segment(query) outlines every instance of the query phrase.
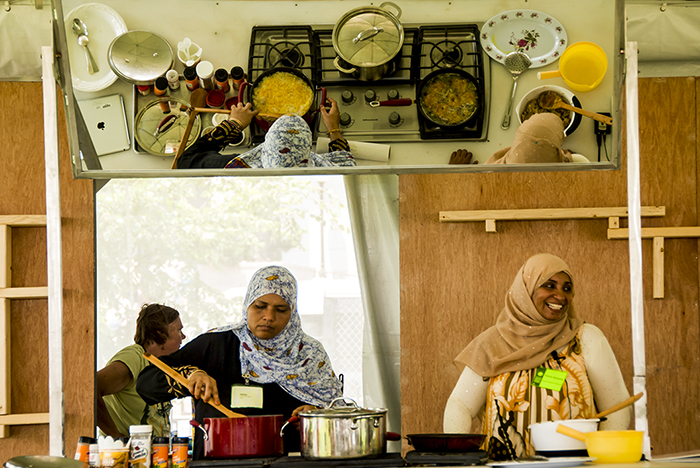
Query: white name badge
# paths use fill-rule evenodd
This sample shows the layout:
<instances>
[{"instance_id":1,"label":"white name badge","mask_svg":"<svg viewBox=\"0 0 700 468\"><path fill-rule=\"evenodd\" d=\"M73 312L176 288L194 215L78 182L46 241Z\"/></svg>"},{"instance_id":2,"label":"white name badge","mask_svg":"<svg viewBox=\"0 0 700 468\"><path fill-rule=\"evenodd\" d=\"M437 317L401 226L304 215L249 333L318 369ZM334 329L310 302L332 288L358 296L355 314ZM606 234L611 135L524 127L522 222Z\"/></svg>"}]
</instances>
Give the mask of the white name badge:
<instances>
[{"instance_id":1,"label":"white name badge","mask_svg":"<svg viewBox=\"0 0 700 468\"><path fill-rule=\"evenodd\" d=\"M231 392L231 408L263 408L263 391L262 387L245 385L233 385Z\"/></svg>"}]
</instances>

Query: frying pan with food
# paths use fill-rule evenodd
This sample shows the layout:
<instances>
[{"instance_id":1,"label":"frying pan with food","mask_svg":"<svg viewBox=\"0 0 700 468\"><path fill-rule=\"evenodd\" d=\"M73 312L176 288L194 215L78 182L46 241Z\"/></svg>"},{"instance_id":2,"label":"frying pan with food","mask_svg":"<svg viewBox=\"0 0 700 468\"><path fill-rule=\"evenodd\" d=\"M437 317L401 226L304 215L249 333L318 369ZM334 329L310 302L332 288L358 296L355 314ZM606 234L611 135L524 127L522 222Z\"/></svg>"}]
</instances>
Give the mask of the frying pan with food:
<instances>
[{"instance_id":1,"label":"frying pan with food","mask_svg":"<svg viewBox=\"0 0 700 468\"><path fill-rule=\"evenodd\" d=\"M452 128L465 126L473 120L481 111L483 104L483 92L482 88L474 77L466 71L456 68L444 68L429 73L419 84L417 90L417 103L419 113L427 120L438 126Z\"/></svg>"},{"instance_id":2,"label":"frying pan with food","mask_svg":"<svg viewBox=\"0 0 700 468\"><path fill-rule=\"evenodd\" d=\"M486 436L482 434L464 434L448 433L446 434L436 433L430 434L410 434L406 436L408 443L414 447L417 451L426 452L443 452L464 453L478 450Z\"/></svg>"},{"instance_id":3,"label":"frying pan with food","mask_svg":"<svg viewBox=\"0 0 700 468\"><path fill-rule=\"evenodd\" d=\"M309 78L298 69L285 67L277 67L265 71L252 83L245 82L240 85L238 101L244 103L251 102L254 109L259 110L264 117L256 117L256 122L263 130L267 131L277 116L292 113L301 116L310 125L317 109L312 109L314 102L316 88ZM326 88L321 88L322 93L321 105L326 102Z\"/></svg>"}]
</instances>

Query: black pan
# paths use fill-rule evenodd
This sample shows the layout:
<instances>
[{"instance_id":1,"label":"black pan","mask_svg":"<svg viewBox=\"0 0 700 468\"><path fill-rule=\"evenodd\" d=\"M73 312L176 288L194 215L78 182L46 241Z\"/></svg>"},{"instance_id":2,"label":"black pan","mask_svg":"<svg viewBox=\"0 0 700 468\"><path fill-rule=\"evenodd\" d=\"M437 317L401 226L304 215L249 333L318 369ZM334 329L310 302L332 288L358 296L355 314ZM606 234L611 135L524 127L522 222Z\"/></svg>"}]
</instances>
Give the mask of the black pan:
<instances>
[{"instance_id":1,"label":"black pan","mask_svg":"<svg viewBox=\"0 0 700 468\"><path fill-rule=\"evenodd\" d=\"M441 434L411 434L406 436L408 443L414 447L417 451L426 452L468 452L477 451L483 442L486 436L482 434Z\"/></svg>"},{"instance_id":2,"label":"black pan","mask_svg":"<svg viewBox=\"0 0 700 468\"><path fill-rule=\"evenodd\" d=\"M483 91L477 80L470 74L462 69L454 68L443 68L432 72L419 82L416 101L419 113L427 120L440 127L455 128L464 127L476 118L480 113L483 103ZM455 84L471 84L475 88L474 95L476 101L473 105L468 107L463 105L467 93L455 93ZM455 112L454 119L447 121L440 118L440 112L435 112L439 106L431 105L431 99L439 101L444 110ZM449 85L443 87L444 93L437 87L440 83ZM467 108L473 110L473 112L466 111Z\"/></svg>"}]
</instances>

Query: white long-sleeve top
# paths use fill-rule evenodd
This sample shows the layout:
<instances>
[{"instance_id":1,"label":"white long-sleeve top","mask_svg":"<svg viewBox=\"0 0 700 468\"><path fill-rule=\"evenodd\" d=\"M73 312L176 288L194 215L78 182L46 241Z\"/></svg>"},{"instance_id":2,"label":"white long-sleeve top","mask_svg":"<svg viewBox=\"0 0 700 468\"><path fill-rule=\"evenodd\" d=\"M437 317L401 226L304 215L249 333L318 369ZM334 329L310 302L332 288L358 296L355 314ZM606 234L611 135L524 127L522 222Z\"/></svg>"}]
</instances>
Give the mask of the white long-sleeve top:
<instances>
[{"instance_id":1,"label":"white long-sleeve top","mask_svg":"<svg viewBox=\"0 0 700 468\"><path fill-rule=\"evenodd\" d=\"M610 345L601 330L593 325L584 323L581 334L581 349L586 365L586 370L593 392L596 408L600 411L607 409L629 397L620 369ZM485 404L489 381L469 368L465 367L447 402L444 413L443 426L444 433L471 433L472 419L477 416ZM607 420L601 422L600 430L624 430L628 428L631 420L631 408L628 407L607 416ZM556 351L562 352L565 346Z\"/></svg>"}]
</instances>

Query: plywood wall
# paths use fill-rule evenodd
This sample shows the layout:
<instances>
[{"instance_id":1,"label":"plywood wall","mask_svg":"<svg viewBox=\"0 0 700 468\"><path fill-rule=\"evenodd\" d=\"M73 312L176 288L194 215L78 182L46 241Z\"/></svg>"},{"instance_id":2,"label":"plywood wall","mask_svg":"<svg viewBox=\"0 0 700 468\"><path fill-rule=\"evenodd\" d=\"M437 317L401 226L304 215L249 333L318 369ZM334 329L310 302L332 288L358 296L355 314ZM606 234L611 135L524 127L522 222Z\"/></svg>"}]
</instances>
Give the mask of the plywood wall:
<instances>
[{"instance_id":1,"label":"plywood wall","mask_svg":"<svg viewBox=\"0 0 700 468\"><path fill-rule=\"evenodd\" d=\"M583 319L598 326L607 336L620 363L628 388L632 391L632 356L629 294L629 262L627 242L606 240L607 220L499 222L498 233L486 233L482 223L439 224L439 211L598 206L626 206L626 167L621 171L568 173L560 172L508 174L400 175L401 366L402 434L441 432L444 405L459 375L452 359L479 333L493 324L503 306L505 294L521 264L534 253L549 252L565 258L576 278L576 308ZM698 245L695 239L666 240L666 299L651 299L651 240L643 243L649 422L654 454L696 449L700 426L700 352L698 300ZM693 77L668 79L644 79L640 81L642 205L666 205L667 217L642 221L644 226L697 225L698 188L696 82Z\"/></svg>"},{"instance_id":2,"label":"plywood wall","mask_svg":"<svg viewBox=\"0 0 700 468\"><path fill-rule=\"evenodd\" d=\"M60 105L59 110L61 208L62 226L64 342L65 428L66 454L72 458L79 435L94 434L94 319L93 212L92 181L72 179L63 109ZM42 88L41 83L22 83L0 82L0 215L45 214L45 186ZM48 412L48 337L47 300L12 300L11 305L11 398L12 413ZM14 228L12 252L13 259L12 286L43 286L47 284L46 237L45 228ZM49 454L48 425L11 426L9 438L0 439L0 461L4 462L12 456Z\"/></svg>"}]
</instances>

